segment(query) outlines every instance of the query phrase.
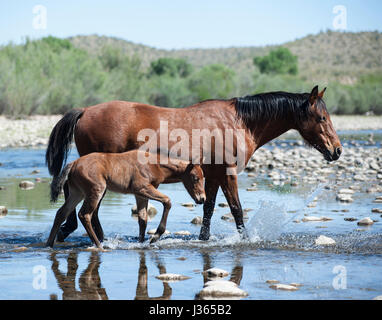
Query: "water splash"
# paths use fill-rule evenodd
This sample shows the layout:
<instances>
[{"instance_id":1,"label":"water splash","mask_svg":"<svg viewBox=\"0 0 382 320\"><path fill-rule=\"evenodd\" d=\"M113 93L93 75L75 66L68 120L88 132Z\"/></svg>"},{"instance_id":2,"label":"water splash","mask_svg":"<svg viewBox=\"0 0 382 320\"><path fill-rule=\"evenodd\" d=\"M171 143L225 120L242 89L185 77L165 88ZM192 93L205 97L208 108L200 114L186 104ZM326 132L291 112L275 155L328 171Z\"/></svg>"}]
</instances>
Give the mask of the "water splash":
<instances>
[{"instance_id":1,"label":"water splash","mask_svg":"<svg viewBox=\"0 0 382 320\"><path fill-rule=\"evenodd\" d=\"M295 219L300 215L305 213L308 205L310 203L323 192L326 185L324 184L319 184L307 197L299 207L295 209L295 214L291 215L287 213L287 206L288 205L273 201L260 201L260 206L256 213L247 224L247 229L249 237L249 241L253 242L264 241L275 241L280 237L284 230L285 226Z\"/></svg>"}]
</instances>

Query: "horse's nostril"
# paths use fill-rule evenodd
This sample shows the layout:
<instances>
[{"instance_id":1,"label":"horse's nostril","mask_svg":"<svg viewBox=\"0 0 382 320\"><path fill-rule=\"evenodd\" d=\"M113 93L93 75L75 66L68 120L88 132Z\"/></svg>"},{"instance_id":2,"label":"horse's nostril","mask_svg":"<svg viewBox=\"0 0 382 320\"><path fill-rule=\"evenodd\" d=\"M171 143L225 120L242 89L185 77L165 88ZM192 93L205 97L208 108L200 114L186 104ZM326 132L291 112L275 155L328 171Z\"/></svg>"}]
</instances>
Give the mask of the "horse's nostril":
<instances>
[{"instance_id":1,"label":"horse's nostril","mask_svg":"<svg viewBox=\"0 0 382 320\"><path fill-rule=\"evenodd\" d=\"M341 148L339 147L338 146L335 150L337 156L340 156L342 152Z\"/></svg>"}]
</instances>

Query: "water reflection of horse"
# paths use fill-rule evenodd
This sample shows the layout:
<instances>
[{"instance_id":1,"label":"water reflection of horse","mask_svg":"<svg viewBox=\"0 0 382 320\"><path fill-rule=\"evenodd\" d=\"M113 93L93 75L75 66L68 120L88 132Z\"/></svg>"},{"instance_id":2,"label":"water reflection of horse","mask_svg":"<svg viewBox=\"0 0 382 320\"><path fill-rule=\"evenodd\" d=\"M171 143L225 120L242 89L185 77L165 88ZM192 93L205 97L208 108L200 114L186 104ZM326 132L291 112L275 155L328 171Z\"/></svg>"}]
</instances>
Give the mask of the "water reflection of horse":
<instances>
[{"instance_id":1,"label":"water reflection of horse","mask_svg":"<svg viewBox=\"0 0 382 320\"><path fill-rule=\"evenodd\" d=\"M87 268L81 274L79 280L79 290L76 289L76 280L78 268L78 252L73 251L68 254L67 259L67 273L60 271L60 264L56 252L52 252L49 258L52 263L51 268L57 282L58 286L62 291L62 300L107 300L108 296L106 292L106 288L103 288L99 271L101 264L101 260L100 253L96 251L91 252ZM147 251L139 251L139 263L135 300L168 300L172 298L173 291L169 283L161 280L163 288L161 296L150 297L148 290L149 285L148 280L148 269L146 259ZM235 256L234 267L232 268L231 275L229 280L234 282L239 286L243 275L243 267L240 261L240 254ZM213 267L210 253L207 251L202 251L201 254L203 266L203 272L201 273L204 283L210 280L204 271ZM164 274L168 272L165 264L156 252L151 252L155 265L160 274ZM51 294L51 298L55 298L55 294ZM195 298L199 299L196 293Z\"/></svg>"},{"instance_id":2,"label":"water reflection of horse","mask_svg":"<svg viewBox=\"0 0 382 320\"><path fill-rule=\"evenodd\" d=\"M59 287L62 291L62 300L107 300L108 298L105 288L102 288L101 281L99 274L99 268L101 263L99 254L93 251L90 257L88 266L82 273L79 279L79 284L80 290L77 290L75 283L78 266L77 259L78 261L78 252L70 252L67 258L67 274L64 273L59 270L59 262L56 256L56 252L54 252L49 256L52 263L51 268L56 279Z\"/></svg>"},{"instance_id":3,"label":"water reflection of horse","mask_svg":"<svg viewBox=\"0 0 382 320\"><path fill-rule=\"evenodd\" d=\"M291 129L296 129L308 143L322 153L327 161L337 160L340 156L342 149L339 139L334 129L323 99L324 91L319 92L317 86L309 93L296 94L298 93L275 92L225 100L207 100L186 108L165 108L130 102L114 101L86 108L69 111L53 128L46 153L46 160L50 173L54 176L59 175L68 154L73 137L80 156L93 152L112 152L117 153L141 147L146 141L139 141L138 136L142 129L148 129L159 133L162 121L167 123L168 132L181 129L187 137L188 146L192 149L193 130L206 130L210 132L231 130L233 134L229 148L236 151L244 150L246 164L256 150L271 140ZM235 173L236 165L225 158L221 164L214 162L217 140L212 139L207 145L207 151L211 156L211 164L202 163L205 179L206 200L204 204L203 223L199 237L202 241L210 238L210 223L214 208L218 189L221 188L228 202L239 232L244 231L243 212L238 193L237 174L226 175L228 167ZM62 241L77 228L76 211L72 211L57 238ZM178 141L177 136L169 139L168 133L166 137L168 144L167 153ZM244 142L238 145L238 132L245 132ZM222 149L226 150L228 143L223 137L221 141ZM199 162L203 161L203 150L199 150ZM193 157L193 152L190 148L189 156ZM161 145L159 135L157 145ZM96 220L92 225L99 225Z\"/></svg>"}]
</instances>

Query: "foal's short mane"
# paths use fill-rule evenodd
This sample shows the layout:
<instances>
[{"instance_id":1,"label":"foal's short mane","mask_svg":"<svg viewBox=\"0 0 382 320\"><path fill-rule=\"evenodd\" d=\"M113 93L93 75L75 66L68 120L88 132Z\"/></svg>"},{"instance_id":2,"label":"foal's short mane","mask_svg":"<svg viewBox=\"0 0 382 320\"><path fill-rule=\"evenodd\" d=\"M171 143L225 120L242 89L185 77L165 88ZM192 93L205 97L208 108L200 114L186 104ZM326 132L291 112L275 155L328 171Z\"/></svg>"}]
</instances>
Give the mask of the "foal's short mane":
<instances>
[{"instance_id":1,"label":"foal's short mane","mask_svg":"<svg viewBox=\"0 0 382 320\"><path fill-rule=\"evenodd\" d=\"M247 125L254 122L264 121L274 119L290 119L293 121L299 122L309 116L309 104L308 100L310 95L309 93L299 93L277 92L270 92L268 93L263 93L250 96L241 97L233 99L238 117L244 121ZM316 104L320 111L326 110L325 102L319 97Z\"/></svg>"}]
</instances>

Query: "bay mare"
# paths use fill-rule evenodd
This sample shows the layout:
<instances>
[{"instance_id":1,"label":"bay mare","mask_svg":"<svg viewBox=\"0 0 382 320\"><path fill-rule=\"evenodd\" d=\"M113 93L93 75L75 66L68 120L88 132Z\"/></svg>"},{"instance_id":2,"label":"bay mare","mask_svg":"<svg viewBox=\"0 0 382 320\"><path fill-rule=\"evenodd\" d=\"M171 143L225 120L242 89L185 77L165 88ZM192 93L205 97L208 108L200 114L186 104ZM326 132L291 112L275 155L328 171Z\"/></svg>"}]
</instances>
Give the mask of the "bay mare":
<instances>
[{"instance_id":1,"label":"bay mare","mask_svg":"<svg viewBox=\"0 0 382 320\"><path fill-rule=\"evenodd\" d=\"M222 143L222 149L231 148L234 152L243 151L245 155L243 162L247 163L255 151L263 145L291 129L297 130L306 142L319 151L327 161L337 160L341 155L342 147L332 123L323 98L325 89L319 92L317 85L308 93L272 92L225 100L207 100L185 108L170 108L153 106L134 102L113 101L80 109L74 109L66 113L53 129L51 133L46 154L46 161L50 174L55 177L60 174L67 157L73 137L78 151L81 156L94 152L103 152L118 153L142 147L146 141L139 141L138 137L142 130L150 129L158 133L162 122L166 122L169 132L179 129L186 133L189 140L188 147L192 147L193 130L198 129L212 131L216 129L225 132L230 129L233 133L232 146L228 146L224 138L217 143ZM212 139L207 147L213 161L207 164L203 163L203 151L199 152L198 159L187 159L202 163L205 180L206 200L203 207L203 221L199 236L200 240L208 240L210 235L210 223L219 186L224 193L239 232L245 235L242 207L239 198L237 178L237 165L224 158L222 163L214 163L216 141ZM75 210L70 215L58 234L58 240L62 241L78 227ZM102 242L103 232L98 220L97 209L91 221L98 237ZM167 140L169 149L178 142L173 140ZM238 132L246 134L238 145ZM68 197L67 186L64 186L65 197ZM227 167L233 170L227 175ZM161 139L158 134L158 147ZM159 150L164 153L170 150ZM190 149L189 156L193 156Z\"/></svg>"}]
</instances>

